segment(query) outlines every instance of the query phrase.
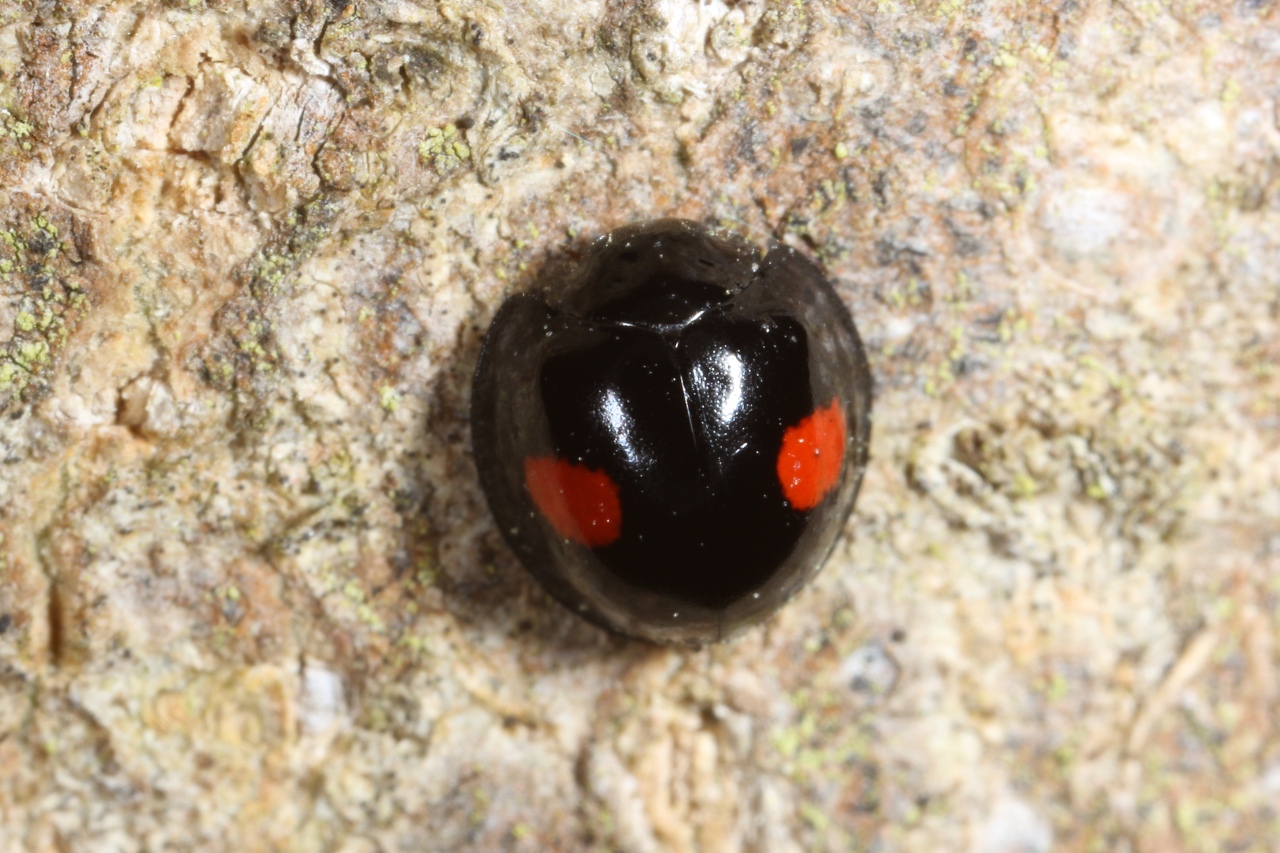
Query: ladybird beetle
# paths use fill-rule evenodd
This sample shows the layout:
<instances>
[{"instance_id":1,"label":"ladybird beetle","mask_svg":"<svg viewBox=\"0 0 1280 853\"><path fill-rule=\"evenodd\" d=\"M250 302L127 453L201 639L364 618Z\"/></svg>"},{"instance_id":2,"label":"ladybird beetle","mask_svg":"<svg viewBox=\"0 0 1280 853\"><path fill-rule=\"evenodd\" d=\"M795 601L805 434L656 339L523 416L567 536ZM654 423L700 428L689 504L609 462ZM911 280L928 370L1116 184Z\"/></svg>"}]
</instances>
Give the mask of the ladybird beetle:
<instances>
[{"instance_id":1,"label":"ladybird beetle","mask_svg":"<svg viewBox=\"0 0 1280 853\"><path fill-rule=\"evenodd\" d=\"M552 267L534 291L509 298L498 312L483 344L474 380L471 412L474 453L482 486L501 531L524 565L554 597L581 616L616 632L657 642L694 644L717 640L772 613L819 569L852 509L867 460L872 381L853 319L817 266L792 248L777 247L763 257L744 239L677 219L624 227L597 240L577 260Z\"/></svg>"}]
</instances>

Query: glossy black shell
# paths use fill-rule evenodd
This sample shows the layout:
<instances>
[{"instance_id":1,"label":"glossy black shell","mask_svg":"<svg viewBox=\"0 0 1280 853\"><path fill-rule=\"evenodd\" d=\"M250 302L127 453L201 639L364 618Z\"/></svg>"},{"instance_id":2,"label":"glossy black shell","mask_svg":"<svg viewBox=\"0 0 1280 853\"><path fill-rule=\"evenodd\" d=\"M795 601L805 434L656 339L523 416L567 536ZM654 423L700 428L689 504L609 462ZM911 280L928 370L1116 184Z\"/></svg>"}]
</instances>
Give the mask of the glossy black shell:
<instances>
[{"instance_id":1,"label":"glossy black shell","mask_svg":"<svg viewBox=\"0 0 1280 853\"><path fill-rule=\"evenodd\" d=\"M742 239L681 220L663 220L618 230L598 240L579 261L549 270L537 291L510 298L499 311L484 342L472 390L473 447L480 479L498 526L524 565L555 598L582 616L613 631L658 642L713 642L773 612L820 568L852 508L867 460L872 382L853 319L819 269L796 250L779 246L763 257ZM595 550L561 537L538 511L524 483L523 459L550 454L605 472L619 485L622 521L620 539ZM815 508L801 512L786 503L775 467L784 430L833 399L839 400L847 427L843 469L835 486Z\"/></svg>"}]
</instances>

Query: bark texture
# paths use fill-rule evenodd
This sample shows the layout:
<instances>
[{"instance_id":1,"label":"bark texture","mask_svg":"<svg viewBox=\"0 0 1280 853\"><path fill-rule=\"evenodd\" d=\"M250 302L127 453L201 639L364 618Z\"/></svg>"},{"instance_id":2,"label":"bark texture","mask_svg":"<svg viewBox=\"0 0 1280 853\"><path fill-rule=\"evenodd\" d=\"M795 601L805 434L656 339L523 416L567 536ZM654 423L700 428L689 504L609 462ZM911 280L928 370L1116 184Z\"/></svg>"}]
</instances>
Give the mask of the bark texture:
<instances>
[{"instance_id":1,"label":"bark texture","mask_svg":"<svg viewBox=\"0 0 1280 853\"><path fill-rule=\"evenodd\" d=\"M162 850L1090 851L1273 850L1280 824L1280 14L1273 0L1025 3L1014 0L638 0L323 0L0 3L0 851ZM847 534L818 580L764 628L703 651L665 651L612 638L564 613L518 568L486 514L468 449L467 396L480 336L503 297L528 283L543 263L622 223L668 214L734 226L758 242L789 241L824 262L858 321L878 384L871 466Z\"/></svg>"}]
</instances>

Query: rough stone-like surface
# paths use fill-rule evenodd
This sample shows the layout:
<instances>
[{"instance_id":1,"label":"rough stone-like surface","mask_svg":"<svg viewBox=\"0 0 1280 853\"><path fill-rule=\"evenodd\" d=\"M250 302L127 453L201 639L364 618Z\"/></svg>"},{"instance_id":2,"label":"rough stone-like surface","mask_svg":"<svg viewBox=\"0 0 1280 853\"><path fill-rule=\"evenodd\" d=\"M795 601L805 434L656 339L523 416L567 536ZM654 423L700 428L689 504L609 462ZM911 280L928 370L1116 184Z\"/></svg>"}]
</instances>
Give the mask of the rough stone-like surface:
<instances>
[{"instance_id":1,"label":"rough stone-like surface","mask_svg":"<svg viewBox=\"0 0 1280 853\"><path fill-rule=\"evenodd\" d=\"M1280 16L1275 0L1145 2L624 0L0 1L0 851L176 850L1081 851L1274 850L1280 831ZM660 650L612 638L564 614L513 562L485 511L468 450L468 379L486 321L546 260L615 225L657 215L686 216L801 246L826 264L860 323L878 386L872 466L846 537L818 581L765 627L701 652Z\"/></svg>"}]
</instances>

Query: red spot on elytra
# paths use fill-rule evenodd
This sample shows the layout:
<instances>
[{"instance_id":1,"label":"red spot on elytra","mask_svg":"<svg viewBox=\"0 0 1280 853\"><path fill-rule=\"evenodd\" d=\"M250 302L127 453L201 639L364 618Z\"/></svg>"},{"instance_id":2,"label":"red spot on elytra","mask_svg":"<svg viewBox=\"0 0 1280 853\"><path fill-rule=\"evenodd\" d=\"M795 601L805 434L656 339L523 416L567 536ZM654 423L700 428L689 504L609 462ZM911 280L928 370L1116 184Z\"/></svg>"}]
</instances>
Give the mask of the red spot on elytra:
<instances>
[{"instance_id":1,"label":"red spot on elytra","mask_svg":"<svg viewBox=\"0 0 1280 853\"><path fill-rule=\"evenodd\" d=\"M818 409L785 431L777 460L777 474L785 497L794 509L805 511L814 508L837 483L842 467L846 442L846 423L842 407L836 398L826 407Z\"/></svg>"},{"instance_id":2,"label":"red spot on elytra","mask_svg":"<svg viewBox=\"0 0 1280 853\"><path fill-rule=\"evenodd\" d=\"M605 472L594 470L553 457L529 457L524 460L525 485L539 511L561 536L589 547L607 546L617 540L621 532L621 509L618 487Z\"/></svg>"}]
</instances>

